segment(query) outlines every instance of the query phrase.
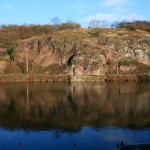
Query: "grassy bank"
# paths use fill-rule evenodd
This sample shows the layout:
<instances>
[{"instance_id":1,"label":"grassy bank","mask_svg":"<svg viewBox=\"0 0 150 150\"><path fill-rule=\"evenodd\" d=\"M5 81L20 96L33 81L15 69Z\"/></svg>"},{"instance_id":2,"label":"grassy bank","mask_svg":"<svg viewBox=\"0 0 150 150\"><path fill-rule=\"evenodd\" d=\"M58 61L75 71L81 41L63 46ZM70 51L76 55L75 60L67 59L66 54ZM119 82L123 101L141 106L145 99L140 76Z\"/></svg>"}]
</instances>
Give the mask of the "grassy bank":
<instances>
[{"instance_id":1,"label":"grassy bank","mask_svg":"<svg viewBox=\"0 0 150 150\"><path fill-rule=\"evenodd\" d=\"M93 76L92 75L86 76L80 76L62 75L27 75L29 76L23 75L6 75L2 74L1 76L0 74L0 82L101 82L118 81L123 82L128 81L132 81L136 82L143 81L150 81L150 74L118 74L120 75L112 74L107 75Z\"/></svg>"}]
</instances>

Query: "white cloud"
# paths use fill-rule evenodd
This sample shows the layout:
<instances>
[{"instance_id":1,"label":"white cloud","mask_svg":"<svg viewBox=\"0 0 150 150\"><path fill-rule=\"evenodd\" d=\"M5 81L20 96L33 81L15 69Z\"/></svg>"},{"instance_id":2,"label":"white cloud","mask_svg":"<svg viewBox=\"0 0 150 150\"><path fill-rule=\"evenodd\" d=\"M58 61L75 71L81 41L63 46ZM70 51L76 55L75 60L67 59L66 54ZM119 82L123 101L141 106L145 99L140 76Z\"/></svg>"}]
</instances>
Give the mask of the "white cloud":
<instances>
[{"instance_id":1,"label":"white cloud","mask_svg":"<svg viewBox=\"0 0 150 150\"><path fill-rule=\"evenodd\" d=\"M120 22L122 20L134 21L132 20L146 20L146 17L143 16L133 12L131 13L129 13L123 16L120 16L120 20L119 18Z\"/></svg>"},{"instance_id":2,"label":"white cloud","mask_svg":"<svg viewBox=\"0 0 150 150\"><path fill-rule=\"evenodd\" d=\"M81 22L88 22L92 20L105 20L110 22L116 20L117 20L117 15L112 13L108 14L102 13L97 13L97 14L85 17L86 18L81 19Z\"/></svg>"},{"instance_id":3,"label":"white cloud","mask_svg":"<svg viewBox=\"0 0 150 150\"><path fill-rule=\"evenodd\" d=\"M100 6L106 7L110 7L109 8L112 12L119 13L124 13L128 12L129 7L130 5L129 0L103 0L100 4Z\"/></svg>"},{"instance_id":4,"label":"white cloud","mask_svg":"<svg viewBox=\"0 0 150 150\"><path fill-rule=\"evenodd\" d=\"M116 6L114 7L118 6L122 6L128 3L128 0L103 0L100 4L100 5L109 6L109 7Z\"/></svg>"},{"instance_id":5,"label":"white cloud","mask_svg":"<svg viewBox=\"0 0 150 150\"><path fill-rule=\"evenodd\" d=\"M117 21L128 20L126 21L141 20L145 20L146 18L142 16L135 13L128 13L124 15L115 13L97 13L97 14L89 16L86 17L81 19L80 21L84 23L87 23L91 21L92 20L104 20L110 23L110 22Z\"/></svg>"},{"instance_id":6,"label":"white cloud","mask_svg":"<svg viewBox=\"0 0 150 150\"><path fill-rule=\"evenodd\" d=\"M112 10L115 12L120 13L125 13L129 11L127 8L120 7L116 7Z\"/></svg>"}]
</instances>

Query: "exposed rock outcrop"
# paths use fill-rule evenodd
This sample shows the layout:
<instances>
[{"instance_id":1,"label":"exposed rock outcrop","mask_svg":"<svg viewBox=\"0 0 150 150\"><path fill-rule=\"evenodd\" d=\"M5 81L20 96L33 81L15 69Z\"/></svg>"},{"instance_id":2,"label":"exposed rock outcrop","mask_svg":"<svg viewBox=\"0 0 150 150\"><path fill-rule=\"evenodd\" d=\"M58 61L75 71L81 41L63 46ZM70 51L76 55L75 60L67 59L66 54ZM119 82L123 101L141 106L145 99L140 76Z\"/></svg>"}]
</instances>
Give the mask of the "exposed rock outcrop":
<instances>
[{"instance_id":1,"label":"exposed rock outcrop","mask_svg":"<svg viewBox=\"0 0 150 150\"><path fill-rule=\"evenodd\" d=\"M0 74L3 74L5 69L7 66L7 62L5 61L0 61Z\"/></svg>"},{"instance_id":2,"label":"exposed rock outcrop","mask_svg":"<svg viewBox=\"0 0 150 150\"><path fill-rule=\"evenodd\" d=\"M37 37L21 41L15 49L15 55L16 55L14 64L22 70L22 73L25 73L26 64L26 60L28 59L29 73L36 73L59 74L82 75L99 75L112 73L116 73L117 66L119 67L119 71L125 73L132 72L136 73L140 72L149 72L150 66L150 34L148 33L136 31L133 32L125 30L113 29L104 30L84 29L79 29L77 30L73 30L61 31L54 33L50 35L46 35L43 37ZM1 49L0 52L1 56L0 65L0 73L7 73L7 68L11 62L7 53L7 50ZM8 65L5 65L7 61ZM141 68L147 68L143 70ZM28 58L26 57L28 53Z\"/></svg>"},{"instance_id":3,"label":"exposed rock outcrop","mask_svg":"<svg viewBox=\"0 0 150 150\"><path fill-rule=\"evenodd\" d=\"M106 57L102 54L100 50L96 49L92 51L88 51L84 50L76 52L72 58L70 63L69 66L70 64L69 73L72 75L100 75L105 73L106 71L106 65L107 61Z\"/></svg>"}]
</instances>

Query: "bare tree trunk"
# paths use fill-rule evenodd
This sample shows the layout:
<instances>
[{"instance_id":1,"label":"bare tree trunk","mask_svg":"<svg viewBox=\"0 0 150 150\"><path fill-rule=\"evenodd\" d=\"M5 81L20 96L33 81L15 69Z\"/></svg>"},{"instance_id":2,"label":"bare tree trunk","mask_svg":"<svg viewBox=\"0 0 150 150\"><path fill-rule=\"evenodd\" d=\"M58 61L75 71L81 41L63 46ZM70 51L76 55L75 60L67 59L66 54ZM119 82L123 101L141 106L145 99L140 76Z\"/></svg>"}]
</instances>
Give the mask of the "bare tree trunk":
<instances>
[{"instance_id":1,"label":"bare tree trunk","mask_svg":"<svg viewBox=\"0 0 150 150\"><path fill-rule=\"evenodd\" d=\"M29 71L28 66L28 52L27 50L26 57L26 72L28 78L28 69Z\"/></svg>"},{"instance_id":2,"label":"bare tree trunk","mask_svg":"<svg viewBox=\"0 0 150 150\"><path fill-rule=\"evenodd\" d=\"M116 65L117 69L116 67L117 72L117 76L119 73L119 50L117 53L117 67Z\"/></svg>"},{"instance_id":3,"label":"bare tree trunk","mask_svg":"<svg viewBox=\"0 0 150 150\"><path fill-rule=\"evenodd\" d=\"M119 56L120 50L119 43L118 39L115 44L115 48L116 56L116 73L118 76L119 72Z\"/></svg>"},{"instance_id":4,"label":"bare tree trunk","mask_svg":"<svg viewBox=\"0 0 150 150\"><path fill-rule=\"evenodd\" d=\"M116 70L118 71L116 72L118 76L119 72L119 65L117 60L117 69Z\"/></svg>"},{"instance_id":5,"label":"bare tree trunk","mask_svg":"<svg viewBox=\"0 0 150 150\"><path fill-rule=\"evenodd\" d=\"M27 104L26 102L27 106L27 110L28 112L30 108L29 105L29 85L27 83L26 96L26 100Z\"/></svg>"}]
</instances>

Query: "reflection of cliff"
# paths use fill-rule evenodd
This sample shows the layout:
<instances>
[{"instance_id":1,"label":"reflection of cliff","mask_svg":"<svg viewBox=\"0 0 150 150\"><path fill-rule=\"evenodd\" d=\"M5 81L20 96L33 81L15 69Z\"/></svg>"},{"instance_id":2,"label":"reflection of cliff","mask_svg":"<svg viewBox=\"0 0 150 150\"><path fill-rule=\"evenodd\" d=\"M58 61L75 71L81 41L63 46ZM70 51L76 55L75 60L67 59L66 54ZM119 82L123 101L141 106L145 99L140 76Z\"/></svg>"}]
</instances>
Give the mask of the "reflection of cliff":
<instances>
[{"instance_id":1,"label":"reflection of cliff","mask_svg":"<svg viewBox=\"0 0 150 150\"><path fill-rule=\"evenodd\" d=\"M23 85L19 84L13 85L5 84L0 86L0 125L10 128L28 128L32 129L53 128L67 128L78 129L84 126L95 126L108 125L138 127L150 127L150 101L149 99L150 95L149 91L150 89L150 85L147 84L141 85L133 83L127 84L105 84L107 83L99 84L74 84L70 85L66 84L43 84L45 83L40 84L36 84Z\"/></svg>"}]
</instances>

